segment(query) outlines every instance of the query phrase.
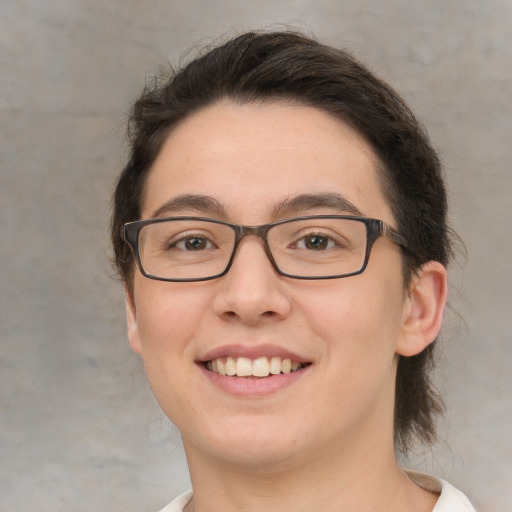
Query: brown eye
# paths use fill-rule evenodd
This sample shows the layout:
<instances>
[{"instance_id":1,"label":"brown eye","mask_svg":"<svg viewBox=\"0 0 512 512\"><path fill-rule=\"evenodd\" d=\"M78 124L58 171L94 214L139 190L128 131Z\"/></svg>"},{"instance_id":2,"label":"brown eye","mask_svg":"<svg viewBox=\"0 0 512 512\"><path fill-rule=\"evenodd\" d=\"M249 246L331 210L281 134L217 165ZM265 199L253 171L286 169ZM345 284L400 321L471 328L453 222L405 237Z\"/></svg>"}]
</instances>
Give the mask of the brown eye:
<instances>
[{"instance_id":1,"label":"brown eye","mask_svg":"<svg viewBox=\"0 0 512 512\"><path fill-rule=\"evenodd\" d=\"M323 250L329 248L329 237L318 235L311 235L304 238L304 244L307 249L316 250Z\"/></svg>"},{"instance_id":2,"label":"brown eye","mask_svg":"<svg viewBox=\"0 0 512 512\"><path fill-rule=\"evenodd\" d=\"M206 249L211 245L206 238L198 237L192 237L186 239L175 246L183 245L184 249L190 251L198 251Z\"/></svg>"}]
</instances>

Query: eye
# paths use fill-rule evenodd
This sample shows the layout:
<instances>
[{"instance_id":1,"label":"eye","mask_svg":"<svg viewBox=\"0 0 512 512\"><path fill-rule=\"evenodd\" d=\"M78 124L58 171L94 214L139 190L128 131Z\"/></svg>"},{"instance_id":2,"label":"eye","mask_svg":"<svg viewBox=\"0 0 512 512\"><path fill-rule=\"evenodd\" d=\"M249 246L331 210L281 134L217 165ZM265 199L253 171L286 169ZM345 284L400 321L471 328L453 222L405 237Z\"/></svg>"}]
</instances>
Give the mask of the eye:
<instances>
[{"instance_id":1,"label":"eye","mask_svg":"<svg viewBox=\"0 0 512 512\"><path fill-rule=\"evenodd\" d=\"M184 237L177 241L170 244L170 248L175 248L180 249L186 251L200 251L209 249L213 248L213 244L206 238L201 236L187 236L189 237Z\"/></svg>"},{"instance_id":2,"label":"eye","mask_svg":"<svg viewBox=\"0 0 512 512\"><path fill-rule=\"evenodd\" d=\"M324 234L319 233L317 234L312 233L305 236L299 240L294 244L296 248L320 251L333 248L339 246L334 239Z\"/></svg>"}]
</instances>

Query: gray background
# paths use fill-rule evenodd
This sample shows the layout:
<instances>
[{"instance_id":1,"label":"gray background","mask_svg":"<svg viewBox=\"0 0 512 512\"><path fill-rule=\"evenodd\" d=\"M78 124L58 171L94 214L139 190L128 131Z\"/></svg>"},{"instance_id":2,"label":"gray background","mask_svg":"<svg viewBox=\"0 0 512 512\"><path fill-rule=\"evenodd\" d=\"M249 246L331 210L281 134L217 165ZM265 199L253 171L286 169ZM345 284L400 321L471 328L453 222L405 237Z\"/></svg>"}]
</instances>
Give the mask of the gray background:
<instances>
[{"instance_id":1,"label":"gray background","mask_svg":"<svg viewBox=\"0 0 512 512\"><path fill-rule=\"evenodd\" d=\"M511 374L512 346L510 338L511 288L511 162L512 2L508 0L386 0L190 1L94 0L0 0L0 511L156 511L189 484L179 436L161 415L147 387L140 362L130 352L125 339L121 290L110 269L108 238L109 196L124 157L124 113L143 85L147 73L178 58L183 51L234 30L283 24L306 28L327 43L350 48L404 95L427 127L446 164L453 224L467 245L468 259L452 269L452 297L444 331L444 363L440 366L439 383L445 393L449 410L441 428L442 440L434 450L421 450L409 464L440 474L464 490L484 512L512 510Z\"/></svg>"}]
</instances>

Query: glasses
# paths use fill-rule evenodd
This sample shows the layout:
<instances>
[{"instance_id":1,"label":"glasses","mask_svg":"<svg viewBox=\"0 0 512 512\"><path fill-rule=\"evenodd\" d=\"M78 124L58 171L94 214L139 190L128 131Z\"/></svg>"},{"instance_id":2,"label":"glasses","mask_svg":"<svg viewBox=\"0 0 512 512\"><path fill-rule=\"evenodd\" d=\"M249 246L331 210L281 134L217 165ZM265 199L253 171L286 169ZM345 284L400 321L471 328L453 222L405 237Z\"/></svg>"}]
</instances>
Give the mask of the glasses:
<instances>
[{"instance_id":1,"label":"glasses","mask_svg":"<svg viewBox=\"0 0 512 512\"><path fill-rule=\"evenodd\" d=\"M279 274L293 279L328 279L348 277L362 273L367 266L372 246L381 235L402 247L407 247L407 240L381 220L361 217L336 215L314 215L283 220L259 226L245 226L208 218L190 217L159 218L126 223L123 227L124 240L130 245L141 273L148 278L165 281L181 282L204 281L219 278L228 272L234 260L238 246L244 237L253 236L261 238L268 258Z\"/></svg>"}]
</instances>

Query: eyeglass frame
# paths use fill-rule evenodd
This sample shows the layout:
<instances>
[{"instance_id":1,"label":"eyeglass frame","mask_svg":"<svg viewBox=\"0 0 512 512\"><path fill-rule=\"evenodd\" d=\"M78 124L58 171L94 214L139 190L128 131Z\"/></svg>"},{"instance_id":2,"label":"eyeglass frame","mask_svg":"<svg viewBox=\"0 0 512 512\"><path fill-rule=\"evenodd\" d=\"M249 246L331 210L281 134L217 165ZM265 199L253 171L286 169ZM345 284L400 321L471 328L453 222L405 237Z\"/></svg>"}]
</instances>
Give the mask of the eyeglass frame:
<instances>
[{"instance_id":1,"label":"eyeglass frame","mask_svg":"<svg viewBox=\"0 0 512 512\"><path fill-rule=\"evenodd\" d=\"M122 226L121 233L122 238L130 247L142 275L150 279L167 282L194 282L207 281L219 278L228 273L234 261L240 242L247 236L256 236L263 240L265 253L278 274L285 277L304 280L318 280L343 278L361 274L367 267L372 247L378 238L383 237L387 238L397 245L406 249L409 245L407 240L399 233L385 222L379 219L358 216L342 215L309 215L290 218L256 226L249 226L231 223L206 217L186 216L156 218L139 220L126 223ZM295 221L308 220L310 219L342 219L362 222L366 228L366 246L363 264L359 270L346 274L322 276L300 276L283 272L276 263L269 246L267 236L270 229L276 226ZM235 233L235 238L231 255L227 264L223 271L212 276L196 278L166 278L153 275L146 272L141 261L139 246L139 234L142 228L148 225L166 222L174 220L194 220L224 225L232 228Z\"/></svg>"}]
</instances>

